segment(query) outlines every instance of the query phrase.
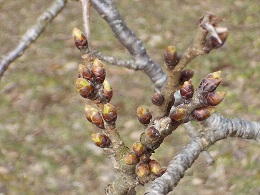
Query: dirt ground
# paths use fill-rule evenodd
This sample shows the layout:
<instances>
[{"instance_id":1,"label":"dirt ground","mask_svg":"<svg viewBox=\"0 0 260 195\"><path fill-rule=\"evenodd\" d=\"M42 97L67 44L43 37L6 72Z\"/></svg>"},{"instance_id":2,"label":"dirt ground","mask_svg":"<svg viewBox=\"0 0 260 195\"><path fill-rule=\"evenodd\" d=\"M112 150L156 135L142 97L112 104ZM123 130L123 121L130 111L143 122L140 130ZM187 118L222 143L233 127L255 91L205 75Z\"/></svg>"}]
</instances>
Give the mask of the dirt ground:
<instances>
[{"instance_id":1,"label":"dirt ground","mask_svg":"<svg viewBox=\"0 0 260 195\"><path fill-rule=\"evenodd\" d=\"M104 186L113 179L112 165L102 150L94 146L90 139L90 134L99 130L87 122L84 115L84 105L86 101L79 96L75 88L75 83L80 54L74 46L71 35L72 28L76 26L82 29L81 8L79 2L70 0L64 10L54 20L40 37L18 60L11 64L9 68L0 81L0 194L6 195L37 194L88 194L93 195L104 194ZM216 111L229 118L238 117L253 120L260 121L260 23L260 0L243 1L239 0L200 1L184 0L169 1L153 0L142 0L122 1L116 0L119 9L128 25L145 44L148 52L156 62L161 63L165 49L169 44L174 44L180 53L191 44L198 24L198 18L207 12L212 12L224 19L223 25L228 27L230 33L226 44L220 49L213 51L208 55L199 57L189 64L189 68L194 69L195 74L193 81L197 85L202 77L213 71L221 70L223 75L223 81L219 90L226 92L226 97ZM260 156L259 143L250 140L232 139L227 139L217 143L209 149L216 162L213 166L208 167L202 154L187 172L179 184L171 194L182 195L215 195L219 194L228 195L234 194L239 195L260 195ZM150 98L154 90L149 80L144 74L106 64L107 76L114 90L114 97L112 101L118 111L118 119L117 128L129 146L139 138L142 128L135 116L136 108L140 105L151 106ZM33 24L38 16L50 5L52 1L29 0L11 1L0 0L0 55L4 55L16 46L23 33ZM128 53L113 36L109 27L93 9L91 15L91 34L92 44L94 48L108 55L128 58ZM190 139L183 128L179 128L168 138L154 156L164 167L174 157ZM143 188L138 187L138 194L143 194Z\"/></svg>"}]
</instances>

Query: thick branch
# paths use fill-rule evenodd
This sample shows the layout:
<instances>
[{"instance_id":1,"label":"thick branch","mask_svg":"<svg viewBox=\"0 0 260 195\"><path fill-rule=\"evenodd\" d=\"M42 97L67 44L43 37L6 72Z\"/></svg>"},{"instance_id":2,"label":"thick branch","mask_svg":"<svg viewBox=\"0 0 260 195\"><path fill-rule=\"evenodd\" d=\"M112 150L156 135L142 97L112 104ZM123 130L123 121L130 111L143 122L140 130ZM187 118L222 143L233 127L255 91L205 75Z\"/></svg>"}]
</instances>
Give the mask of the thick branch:
<instances>
[{"instance_id":1,"label":"thick branch","mask_svg":"<svg viewBox=\"0 0 260 195\"><path fill-rule=\"evenodd\" d=\"M107 22L114 33L116 37L121 43L129 52L133 56L135 63L138 67L138 69L143 70L145 73L155 85L158 89L162 88L166 80L166 76L163 72L159 65L154 62L147 53L145 48L141 40L137 38L133 31L130 30L126 25L115 6L111 0L91 0L93 6L96 10L103 18Z\"/></svg>"},{"instance_id":2,"label":"thick branch","mask_svg":"<svg viewBox=\"0 0 260 195\"><path fill-rule=\"evenodd\" d=\"M29 29L27 31L22 37L19 43L16 48L3 57L3 58L0 62L0 78L2 77L4 73L7 69L10 64L11 63L23 54L23 53L30 45L30 44L34 42L44 30L47 26L58 14L61 10L65 7L67 0L55 0L51 6L42 14L38 17L36 24Z\"/></svg>"},{"instance_id":3,"label":"thick branch","mask_svg":"<svg viewBox=\"0 0 260 195\"><path fill-rule=\"evenodd\" d=\"M170 162L167 170L165 174L151 183L148 187L145 194L148 195L164 195L170 192L178 183L184 175L186 170L191 166L198 157L201 152L205 150L216 142L220 140L224 139L228 137L238 137L246 139L254 139L259 142L260 140L260 122L252 122L241 119L228 119L218 114L213 114L210 118L206 120L203 124L206 130L205 134L200 137L197 137L189 143L183 151L179 154Z\"/></svg>"}]
</instances>

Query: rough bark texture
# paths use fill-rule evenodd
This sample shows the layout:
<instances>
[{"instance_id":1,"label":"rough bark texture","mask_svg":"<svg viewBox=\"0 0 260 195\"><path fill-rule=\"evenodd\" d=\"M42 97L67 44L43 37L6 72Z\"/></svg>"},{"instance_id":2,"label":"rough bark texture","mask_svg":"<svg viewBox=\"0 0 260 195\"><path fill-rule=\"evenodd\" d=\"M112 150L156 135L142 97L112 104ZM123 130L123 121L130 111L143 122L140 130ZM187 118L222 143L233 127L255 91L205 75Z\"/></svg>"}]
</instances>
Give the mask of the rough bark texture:
<instances>
[{"instance_id":1,"label":"rough bark texture","mask_svg":"<svg viewBox=\"0 0 260 195\"><path fill-rule=\"evenodd\" d=\"M219 114L213 114L211 117L202 123L205 129L205 134L200 137L197 137L188 144L182 152L175 157L173 159L170 163L165 174L151 183L147 188L145 195L164 195L170 192L178 183L184 175L186 170L189 168L198 157L201 152L205 150L216 142L220 140L224 139L228 137L237 137L245 139L253 139L260 142L260 122L252 122L241 119L228 119Z\"/></svg>"}]
</instances>

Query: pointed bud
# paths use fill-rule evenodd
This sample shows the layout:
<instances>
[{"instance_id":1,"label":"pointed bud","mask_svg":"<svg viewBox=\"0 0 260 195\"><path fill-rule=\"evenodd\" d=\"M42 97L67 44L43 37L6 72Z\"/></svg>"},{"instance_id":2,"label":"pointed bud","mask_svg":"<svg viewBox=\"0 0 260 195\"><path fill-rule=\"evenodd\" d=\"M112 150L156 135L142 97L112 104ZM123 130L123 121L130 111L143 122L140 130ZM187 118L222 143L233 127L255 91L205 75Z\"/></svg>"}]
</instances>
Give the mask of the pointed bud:
<instances>
[{"instance_id":1,"label":"pointed bud","mask_svg":"<svg viewBox=\"0 0 260 195\"><path fill-rule=\"evenodd\" d=\"M149 124L152 117L152 115L148 109L143 106L139 106L137 109L137 113L138 119L141 124L147 125Z\"/></svg>"},{"instance_id":2,"label":"pointed bud","mask_svg":"<svg viewBox=\"0 0 260 195\"><path fill-rule=\"evenodd\" d=\"M222 80L221 75L221 71L219 71L211 73L204 78L201 82L199 86L199 89L202 90L202 91L208 93L206 92L211 92L215 91L217 87L218 87Z\"/></svg>"},{"instance_id":3,"label":"pointed bud","mask_svg":"<svg viewBox=\"0 0 260 195\"><path fill-rule=\"evenodd\" d=\"M168 46L165 54L164 57L165 64L170 68L172 68L176 66L178 64L179 60L177 54L176 48L173 46Z\"/></svg>"},{"instance_id":4,"label":"pointed bud","mask_svg":"<svg viewBox=\"0 0 260 195\"><path fill-rule=\"evenodd\" d=\"M93 122L91 121L91 117L90 117L94 112L98 112L99 111L95 108L91 106L86 104L85 107L85 113L86 117L89 122Z\"/></svg>"},{"instance_id":5,"label":"pointed bud","mask_svg":"<svg viewBox=\"0 0 260 195\"><path fill-rule=\"evenodd\" d=\"M74 41L76 46L79 50L87 50L88 48L88 44L87 39L84 33L81 31L76 27L74 27L73 30L72 34L73 34Z\"/></svg>"},{"instance_id":6,"label":"pointed bud","mask_svg":"<svg viewBox=\"0 0 260 195\"><path fill-rule=\"evenodd\" d=\"M136 167L136 173L139 178L141 178L145 176L148 176L150 173L148 164L144 163L139 163Z\"/></svg>"},{"instance_id":7,"label":"pointed bud","mask_svg":"<svg viewBox=\"0 0 260 195\"><path fill-rule=\"evenodd\" d=\"M91 106L87 105L85 105L85 111L86 117L88 120L89 121L94 124L101 129L104 129L104 123L103 119L101 115L97 109Z\"/></svg>"},{"instance_id":8,"label":"pointed bud","mask_svg":"<svg viewBox=\"0 0 260 195\"><path fill-rule=\"evenodd\" d=\"M211 48L214 49L221 47L225 42L228 36L228 33L227 28L219 27L216 28L216 29L218 36L221 41L221 44L219 41L216 37L212 36L210 38Z\"/></svg>"},{"instance_id":9,"label":"pointed bud","mask_svg":"<svg viewBox=\"0 0 260 195\"><path fill-rule=\"evenodd\" d=\"M214 112L215 111L214 107L204 107L194 110L191 116L197 120L198 121L202 121L206 119L211 116Z\"/></svg>"},{"instance_id":10,"label":"pointed bud","mask_svg":"<svg viewBox=\"0 0 260 195\"><path fill-rule=\"evenodd\" d=\"M159 175L160 173L161 167L159 163L155 160L152 160L149 162L149 166L150 172L154 174L155 175Z\"/></svg>"},{"instance_id":11,"label":"pointed bud","mask_svg":"<svg viewBox=\"0 0 260 195\"><path fill-rule=\"evenodd\" d=\"M142 154L140 157L140 161L145 163L149 163L151 161L150 156L151 155L146 154Z\"/></svg>"},{"instance_id":12,"label":"pointed bud","mask_svg":"<svg viewBox=\"0 0 260 195\"><path fill-rule=\"evenodd\" d=\"M98 58L96 58L93 63L92 66L92 72L94 73L96 80L96 82L100 84L104 82L106 76L106 72L103 64Z\"/></svg>"},{"instance_id":13,"label":"pointed bud","mask_svg":"<svg viewBox=\"0 0 260 195\"><path fill-rule=\"evenodd\" d=\"M183 99L187 100L192 98L194 93L194 88L192 83L190 79L189 81L185 81L181 88L180 89L180 93Z\"/></svg>"},{"instance_id":14,"label":"pointed bud","mask_svg":"<svg viewBox=\"0 0 260 195\"><path fill-rule=\"evenodd\" d=\"M107 101L108 103L110 101L113 95L113 91L111 86L107 80L104 80L103 85L104 89L103 90L103 94L105 98Z\"/></svg>"},{"instance_id":15,"label":"pointed bud","mask_svg":"<svg viewBox=\"0 0 260 195\"><path fill-rule=\"evenodd\" d=\"M208 93L205 98L206 102L207 105L211 106L215 106L219 104L223 99L225 95L225 92L210 92L212 93Z\"/></svg>"},{"instance_id":16,"label":"pointed bud","mask_svg":"<svg viewBox=\"0 0 260 195\"><path fill-rule=\"evenodd\" d=\"M132 152L128 154L124 157L124 162L129 165L135 165L140 161L139 157L138 157Z\"/></svg>"},{"instance_id":17,"label":"pointed bud","mask_svg":"<svg viewBox=\"0 0 260 195\"><path fill-rule=\"evenodd\" d=\"M164 100L164 96L162 94L158 93L154 93L151 99L152 103L157 106L161 106L163 104Z\"/></svg>"},{"instance_id":18,"label":"pointed bud","mask_svg":"<svg viewBox=\"0 0 260 195\"><path fill-rule=\"evenodd\" d=\"M91 136L92 141L94 142L96 146L103 148L105 148L109 147L111 142L109 138L109 137L104 134L100 133L92 133Z\"/></svg>"},{"instance_id":19,"label":"pointed bud","mask_svg":"<svg viewBox=\"0 0 260 195\"><path fill-rule=\"evenodd\" d=\"M88 69L85 65L81 64L79 64L78 74L78 78L83 78L92 82L94 81L94 75L91 70Z\"/></svg>"},{"instance_id":20,"label":"pointed bud","mask_svg":"<svg viewBox=\"0 0 260 195\"><path fill-rule=\"evenodd\" d=\"M161 169L158 175L156 176L161 177L167 170L167 168L161 168Z\"/></svg>"},{"instance_id":21,"label":"pointed bud","mask_svg":"<svg viewBox=\"0 0 260 195\"><path fill-rule=\"evenodd\" d=\"M145 133L148 138L152 140L157 140L160 136L160 132L153 126L151 126L145 130Z\"/></svg>"},{"instance_id":22,"label":"pointed bud","mask_svg":"<svg viewBox=\"0 0 260 195\"><path fill-rule=\"evenodd\" d=\"M132 148L134 152L137 156L141 156L145 151L145 147L141 144L143 143L137 142L135 142L132 147Z\"/></svg>"},{"instance_id":23,"label":"pointed bud","mask_svg":"<svg viewBox=\"0 0 260 195\"><path fill-rule=\"evenodd\" d=\"M178 107L174 109L172 113L170 113L170 117L172 122L182 122L186 116L186 109L182 108L178 108Z\"/></svg>"},{"instance_id":24,"label":"pointed bud","mask_svg":"<svg viewBox=\"0 0 260 195\"><path fill-rule=\"evenodd\" d=\"M187 70L182 70L181 73L181 77L180 78L181 82L184 82L189 80L193 77L194 73L194 71L190 69L185 69Z\"/></svg>"},{"instance_id":25,"label":"pointed bud","mask_svg":"<svg viewBox=\"0 0 260 195\"><path fill-rule=\"evenodd\" d=\"M116 121L117 117L117 113L115 107L111 104L108 103L104 105L103 112L103 116L105 121L109 123L112 123Z\"/></svg>"},{"instance_id":26,"label":"pointed bud","mask_svg":"<svg viewBox=\"0 0 260 195\"><path fill-rule=\"evenodd\" d=\"M81 96L85 98L93 98L95 94L94 91L94 87L93 83L89 81L82 78L78 78L76 81L76 87Z\"/></svg>"}]
</instances>

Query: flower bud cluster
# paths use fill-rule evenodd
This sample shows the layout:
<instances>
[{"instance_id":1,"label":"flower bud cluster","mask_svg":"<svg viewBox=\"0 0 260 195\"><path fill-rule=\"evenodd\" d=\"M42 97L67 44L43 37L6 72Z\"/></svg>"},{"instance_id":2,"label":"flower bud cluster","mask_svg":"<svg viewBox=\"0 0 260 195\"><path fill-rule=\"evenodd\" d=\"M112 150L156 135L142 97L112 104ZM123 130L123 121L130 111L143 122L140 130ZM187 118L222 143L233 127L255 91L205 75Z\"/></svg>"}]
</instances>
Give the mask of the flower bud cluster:
<instances>
[{"instance_id":1,"label":"flower bud cluster","mask_svg":"<svg viewBox=\"0 0 260 195\"><path fill-rule=\"evenodd\" d=\"M147 151L146 147L140 142L136 142L132 145L132 149L133 151L124 156L124 162L128 165L135 165L136 169L136 173L139 180L140 184L144 184L148 182L150 180L150 176L152 175L156 177L158 177L162 175L165 171L165 169L163 168L161 168L160 164L155 160L151 160L150 157L151 154Z\"/></svg>"},{"instance_id":2,"label":"flower bud cluster","mask_svg":"<svg viewBox=\"0 0 260 195\"><path fill-rule=\"evenodd\" d=\"M221 82L222 78L221 77L221 72L217 71L209 74L202 80L197 90L195 92L191 80L185 81L180 89L180 93L185 102L172 110L169 116L171 119L172 124L178 124L187 122L189 120L194 120L201 121L206 119L214 113L215 109L214 107L218 105L223 99L226 93L222 92L217 92L215 91Z\"/></svg>"},{"instance_id":3,"label":"flower bud cluster","mask_svg":"<svg viewBox=\"0 0 260 195\"><path fill-rule=\"evenodd\" d=\"M106 72L103 64L100 60L96 58L90 65L90 68L82 64L79 65L78 74L78 78L76 81L76 87L80 95L84 98L90 99L91 100L95 100L98 102L108 102L111 100L113 93L112 89L109 83L105 78L106 76Z\"/></svg>"}]
</instances>

